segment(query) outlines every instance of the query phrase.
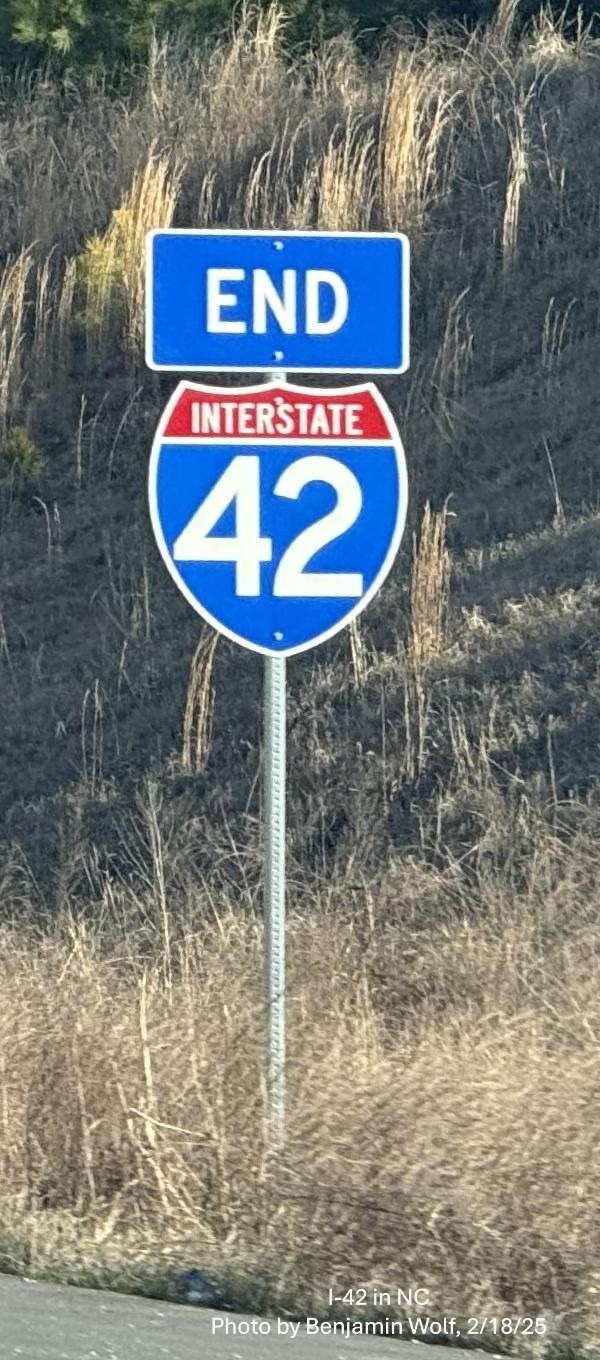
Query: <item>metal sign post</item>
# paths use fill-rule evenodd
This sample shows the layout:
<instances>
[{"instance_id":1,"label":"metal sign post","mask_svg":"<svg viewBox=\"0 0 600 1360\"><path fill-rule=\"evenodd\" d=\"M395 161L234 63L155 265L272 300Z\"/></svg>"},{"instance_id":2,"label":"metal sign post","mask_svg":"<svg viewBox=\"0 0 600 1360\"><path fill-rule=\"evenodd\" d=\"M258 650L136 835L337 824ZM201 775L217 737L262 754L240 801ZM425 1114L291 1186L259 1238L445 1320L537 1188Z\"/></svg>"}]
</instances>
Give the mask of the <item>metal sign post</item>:
<instances>
[{"instance_id":1,"label":"metal sign post","mask_svg":"<svg viewBox=\"0 0 600 1360\"><path fill-rule=\"evenodd\" d=\"M271 1145L276 1148L282 1146L285 1136L286 1107L285 1054L285 876L286 780L286 658L266 657L265 661L264 688L264 797L263 824L264 846L264 889L267 1079L268 1124Z\"/></svg>"},{"instance_id":2,"label":"metal sign post","mask_svg":"<svg viewBox=\"0 0 600 1360\"><path fill-rule=\"evenodd\" d=\"M169 400L156 430L149 466L149 511L159 551L178 589L202 618L232 641L265 656L262 779L264 879L267 1123L270 1147L283 1146L286 1121L285 970L286 660L334 636L365 608L386 579L398 551L406 519L408 488L403 444L390 408L371 381L344 387L305 387L288 380L290 372L403 373L409 366L409 244L402 234L183 230L152 231L148 236L146 355L148 366L159 371L262 373L264 383L235 388L182 380Z\"/></svg>"},{"instance_id":3,"label":"metal sign post","mask_svg":"<svg viewBox=\"0 0 600 1360\"><path fill-rule=\"evenodd\" d=\"M285 886L286 784L286 657L266 657L264 665L263 802L263 832L264 850L263 893L265 939L266 1063L268 1133L271 1146L276 1149L282 1146L285 1139L286 1113L285 962ZM286 374L266 373L265 381L286 380Z\"/></svg>"}]
</instances>

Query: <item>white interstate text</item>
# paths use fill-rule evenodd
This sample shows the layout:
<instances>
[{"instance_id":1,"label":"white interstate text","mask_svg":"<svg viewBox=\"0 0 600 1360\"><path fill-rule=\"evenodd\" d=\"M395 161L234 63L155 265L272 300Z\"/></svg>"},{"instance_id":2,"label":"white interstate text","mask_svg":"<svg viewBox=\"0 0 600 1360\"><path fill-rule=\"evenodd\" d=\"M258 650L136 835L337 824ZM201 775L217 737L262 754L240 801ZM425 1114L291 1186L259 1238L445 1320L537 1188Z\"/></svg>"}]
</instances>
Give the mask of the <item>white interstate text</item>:
<instances>
[{"instance_id":1,"label":"white interstate text","mask_svg":"<svg viewBox=\"0 0 600 1360\"><path fill-rule=\"evenodd\" d=\"M251 1318L240 1318L230 1315L215 1315L212 1319L212 1336L276 1335L295 1339L299 1336L328 1335L348 1337L352 1335L401 1336L418 1340L443 1336L451 1337L492 1335L501 1336L519 1335L544 1336L547 1330L546 1320L541 1316L469 1318L462 1320L460 1327L455 1317L433 1317L421 1316L401 1318L386 1317L375 1319L350 1317L332 1320L309 1317L302 1321L280 1318L267 1319Z\"/></svg>"}]
</instances>

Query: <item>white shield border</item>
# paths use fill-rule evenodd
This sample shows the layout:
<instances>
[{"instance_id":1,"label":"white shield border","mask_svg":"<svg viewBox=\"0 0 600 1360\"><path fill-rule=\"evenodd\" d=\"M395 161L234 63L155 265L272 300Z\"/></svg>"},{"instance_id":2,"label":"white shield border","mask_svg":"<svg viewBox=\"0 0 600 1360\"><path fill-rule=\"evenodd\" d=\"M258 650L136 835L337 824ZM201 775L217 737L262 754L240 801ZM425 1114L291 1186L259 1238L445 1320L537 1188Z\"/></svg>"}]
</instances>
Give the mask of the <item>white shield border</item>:
<instances>
[{"instance_id":1,"label":"white shield border","mask_svg":"<svg viewBox=\"0 0 600 1360\"><path fill-rule=\"evenodd\" d=\"M148 473L148 493L151 524L161 556L173 580L192 608L214 629L239 645L263 656L283 658L303 653L330 639L345 628L366 608L388 576L398 551L405 530L408 502L408 478L404 447L396 422L387 403L374 383L370 382L338 387L308 387L273 378L270 382L245 386L219 386L182 380L177 386L164 409L153 440ZM387 553L379 572L367 592L338 623L315 638L288 649L272 649L250 642L225 626L203 607L190 590L181 576L169 551L163 532L158 509L157 492L158 463L163 442L168 442L165 431L169 418L185 390L189 390L208 395L233 397L279 390L305 396L326 398L370 393L384 418L396 456L400 489L397 519ZM282 436L281 445L286 442Z\"/></svg>"}]
</instances>

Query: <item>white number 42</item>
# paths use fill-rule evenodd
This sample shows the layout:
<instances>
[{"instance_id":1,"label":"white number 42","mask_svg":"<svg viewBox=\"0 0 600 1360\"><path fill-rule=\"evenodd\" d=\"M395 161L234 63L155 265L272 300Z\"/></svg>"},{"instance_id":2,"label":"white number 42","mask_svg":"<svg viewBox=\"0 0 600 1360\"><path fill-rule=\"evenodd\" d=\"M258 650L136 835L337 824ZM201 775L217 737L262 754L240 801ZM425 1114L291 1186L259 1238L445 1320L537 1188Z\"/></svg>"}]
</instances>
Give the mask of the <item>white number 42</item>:
<instances>
[{"instance_id":1,"label":"white number 42","mask_svg":"<svg viewBox=\"0 0 600 1360\"><path fill-rule=\"evenodd\" d=\"M272 539L260 534L260 458L255 455L238 455L233 459L175 541L172 553L176 561L235 563L236 596L255 597L260 595L260 564L272 561L273 550ZM280 476L274 488L275 495L295 500L310 482L327 482L337 494L337 503L331 511L305 529L291 542L282 556L275 573L273 591L277 597L340 597L359 598L363 593L363 575L350 572L309 572L304 569L315 554L344 533L356 522L362 507L362 490L354 474L342 463L329 456L311 455L293 461ZM208 536L232 502L235 507L235 535L228 537Z\"/></svg>"}]
</instances>

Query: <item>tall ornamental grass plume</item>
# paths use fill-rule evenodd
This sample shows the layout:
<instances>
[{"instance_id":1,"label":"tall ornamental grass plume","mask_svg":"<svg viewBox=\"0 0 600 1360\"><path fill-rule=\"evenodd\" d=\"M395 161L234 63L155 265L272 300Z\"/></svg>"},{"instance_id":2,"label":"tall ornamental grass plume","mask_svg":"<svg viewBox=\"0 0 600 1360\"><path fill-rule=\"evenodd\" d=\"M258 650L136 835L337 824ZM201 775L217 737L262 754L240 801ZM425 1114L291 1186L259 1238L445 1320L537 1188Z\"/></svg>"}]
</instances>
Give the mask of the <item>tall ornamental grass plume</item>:
<instances>
[{"instance_id":1,"label":"tall ornamental grass plume","mask_svg":"<svg viewBox=\"0 0 600 1360\"><path fill-rule=\"evenodd\" d=\"M32 263L30 251L22 251L15 257L9 257L0 273L0 433L6 432L7 422L13 411L17 409L23 380L23 353L26 336L27 289Z\"/></svg>"},{"instance_id":2,"label":"tall ornamental grass plume","mask_svg":"<svg viewBox=\"0 0 600 1360\"><path fill-rule=\"evenodd\" d=\"M173 222L181 171L168 155L157 155L152 147L145 165L134 174L130 188L118 208L114 210L105 233L90 238L78 260L79 283L83 296L83 324L92 357L96 358L117 341L130 353L138 353L143 345L144 292L145 288L145 241L147 232L156 227L169 227Z\"/></svg>"},{"instance_id":3,"label":"tall ornamental grass plume","mask_svg":"<svg viewBox=\"0 0 600 1360\"><path fill-rule=\"evenodd\" d=\"M418 542L415 534L411 583L411 654L416 665L423 665L440 655L444 645L450 574L450 555L446 547L447 505L439 512L433 512L428 502L423 514Z\"/></svg>"}]
</instances>

